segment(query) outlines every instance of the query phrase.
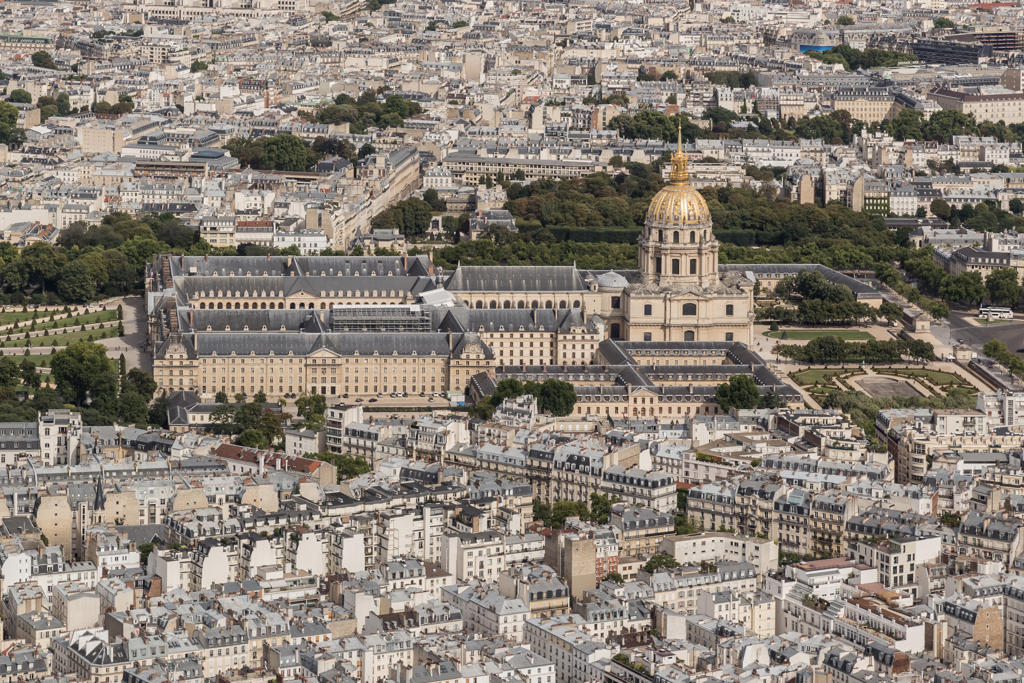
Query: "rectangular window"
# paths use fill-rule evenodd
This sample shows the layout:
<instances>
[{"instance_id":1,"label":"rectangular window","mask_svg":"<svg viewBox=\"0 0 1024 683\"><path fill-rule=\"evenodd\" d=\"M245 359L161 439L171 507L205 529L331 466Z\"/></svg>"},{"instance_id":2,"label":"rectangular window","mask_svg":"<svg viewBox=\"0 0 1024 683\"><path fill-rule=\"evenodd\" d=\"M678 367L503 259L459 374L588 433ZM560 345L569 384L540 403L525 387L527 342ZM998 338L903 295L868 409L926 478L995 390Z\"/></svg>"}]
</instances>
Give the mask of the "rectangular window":
<instances>
[{"instance_id":1,"label":"rectangular window","mask_svg":"<svg viewBox=\"0 0 1024 683\"><path fill-rule=\"evenodd\" d=\"M734 305L730 304L726 304L725 310L726 316L733 316L734 314Z\"/></svg>"},{"instance_id":2,"label":"rectangular window","mask_svg":"<svg viewBox=\"0 0 1024 683\"><path fill-rule=\"evenodd\" d=\"M647 304L645 305L644 306L644 316L648 316L652 315L652 305L648 304Z\"/></svg>"},{"instance_id":3,"label":"rectangular window","mask_svg":"<svg viewBox=\"0 0 1024 683\"><path fill-rule=\"evenodd\" d=\"M733 341L734 337L733 333L729 332L725 334L725 340L728 341Z\"/></svg>"},{"instance_id":4,"label":"rectangular window","mask_svg":"<svg viewBox=\"0 0 1024 683\"><path fill-rule=\"evenodd\" d=\"M696 259L691 259L690 262L689 266L690 274L696 274L697 272L697 263Z\"/></svg>"},{"instance_id":5,"label":"rectangular window","mask_svg":"<svg viewBox=\"0 0 1024 683\"><path fill-rule=\"evenodd\" d=\"M613 296L611 299L611 307L614 309L619 309L621 306L621 299L617 296Z\"/></svg>"},{"instance_id":6,"label":"rectangular window","mask_svg":"<svg viewBox=\"0 0 1024 683\"><path fill-rule=\"evenodd\" d=\"M648 332L647 332L645 333L644 334L644 341L647 342L652 341L652 333Z\"/></svg>"}]
</instances>

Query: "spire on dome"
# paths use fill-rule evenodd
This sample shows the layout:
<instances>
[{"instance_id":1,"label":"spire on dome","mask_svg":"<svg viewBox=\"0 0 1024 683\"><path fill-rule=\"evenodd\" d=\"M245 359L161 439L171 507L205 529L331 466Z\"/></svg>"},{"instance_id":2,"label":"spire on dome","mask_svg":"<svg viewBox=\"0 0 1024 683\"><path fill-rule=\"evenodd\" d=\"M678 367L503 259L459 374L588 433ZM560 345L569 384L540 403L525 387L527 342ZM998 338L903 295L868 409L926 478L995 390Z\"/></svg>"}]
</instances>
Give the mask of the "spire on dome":
<instances>
[{"instance_id":1,"label":"spire on dome","mask_svg":"<svg viewBox=\"0 0 1024 683\"><path fill-rule=\"evenodd\" d=\"M681 126L681 115L679 115L677 122L678 126L677 131L677 149L673 154L671 158L671 169L669 179L671 184L687 184L689 180L689 176L687 168L688 162L687 156L683 153Z\"/></svg>"}]
</instances>

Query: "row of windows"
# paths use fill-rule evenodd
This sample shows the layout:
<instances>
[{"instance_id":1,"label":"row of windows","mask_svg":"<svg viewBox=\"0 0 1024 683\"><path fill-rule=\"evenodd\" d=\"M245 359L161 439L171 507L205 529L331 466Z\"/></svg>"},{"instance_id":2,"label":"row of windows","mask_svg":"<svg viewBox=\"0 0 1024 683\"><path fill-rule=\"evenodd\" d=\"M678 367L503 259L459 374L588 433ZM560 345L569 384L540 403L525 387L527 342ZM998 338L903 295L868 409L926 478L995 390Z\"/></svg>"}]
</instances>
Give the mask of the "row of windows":
<instances>
[{"instance_id":1,"label":"row of windows","mask_svg":"<svg viewBox=\"0 0 1024 683\"><path fill-rule=\"evenodd\" d=\"M682 315L687 316L693 316L697 315L697 307L695 303L684 303L682 307ZM734 304L727 304L725 307L725 316L734 316ZM644 304L644 315L649 316L653 314L653 304ZM613 297L613 307L617 307L616 302L617 297Z\"/></svg>"},{"instance_id":2,"label":"row of windows","mask_svg":"<svg viewBox=\"0 0 1024 683\"><path fill-rule=\"evenodd\" d=\"M680 275L680 259L672 259L671 264L671 270L673 275ZM697 274L697 259L689 259L689 274L693 275ZM662 263L660 258L655 261L655 270L656 274L662 274Z\"/></svg>"}]
</instances>

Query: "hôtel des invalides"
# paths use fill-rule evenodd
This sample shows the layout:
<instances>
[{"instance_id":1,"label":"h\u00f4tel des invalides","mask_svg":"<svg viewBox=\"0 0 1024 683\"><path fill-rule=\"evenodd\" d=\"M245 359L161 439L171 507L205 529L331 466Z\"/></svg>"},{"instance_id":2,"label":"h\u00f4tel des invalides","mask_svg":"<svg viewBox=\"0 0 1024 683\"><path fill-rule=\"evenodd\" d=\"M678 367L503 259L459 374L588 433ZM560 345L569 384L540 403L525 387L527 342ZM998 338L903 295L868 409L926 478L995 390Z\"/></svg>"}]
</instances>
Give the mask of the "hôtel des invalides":
<instances>
[{"instance_id":1,"label":"h\u00f4tel des invalides","mask_svg":"<svg viewBox=\"0 0 1024 683\"><path fill-rule=\"evenodd\" d=\"M720 269L711 216L705 200L690 183L682 148L673 153L669 183L653 197L639 241L638 270L581 270L573 266L460 266L450 273L434 267L427 256L157 256L149 267L146 282L150 340L154 354L154 378L166 393L195 402L211 402L217 393L254 395L261 390L270 402L311 393L322 393L332 405L400 393L408 397L463 396L472 402L505 377L539 380L557 378L572 382L578 396L575 415L672 418L715 413L714 388L733 374L752 374L763 391L793 394L748 347L752 339L754 275L740 265Z\"/></svg>"}]
</instances>

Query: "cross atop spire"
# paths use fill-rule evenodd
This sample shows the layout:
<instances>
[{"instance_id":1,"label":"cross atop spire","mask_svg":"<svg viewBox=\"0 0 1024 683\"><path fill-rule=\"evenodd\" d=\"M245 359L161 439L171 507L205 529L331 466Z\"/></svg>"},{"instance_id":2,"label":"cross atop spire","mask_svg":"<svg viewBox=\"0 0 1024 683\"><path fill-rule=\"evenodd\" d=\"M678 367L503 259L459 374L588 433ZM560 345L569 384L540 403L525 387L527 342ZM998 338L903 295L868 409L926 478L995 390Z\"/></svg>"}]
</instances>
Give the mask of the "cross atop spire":
<instances>
[{"instance_id":1,"label":"cross atop spire","mask_svg":"<svg viewBox=\"0 0 1024 683\"><path fill-rule=\"evenodd\" d=\"M689 177L687 168L688 162L687 156L683 153L681 123L681 114L677 121L677 149L673 154L671 158L671 164L672 166L669 178L672 184L684 184L688 183Z\"/></svg>"}]
</instances>

